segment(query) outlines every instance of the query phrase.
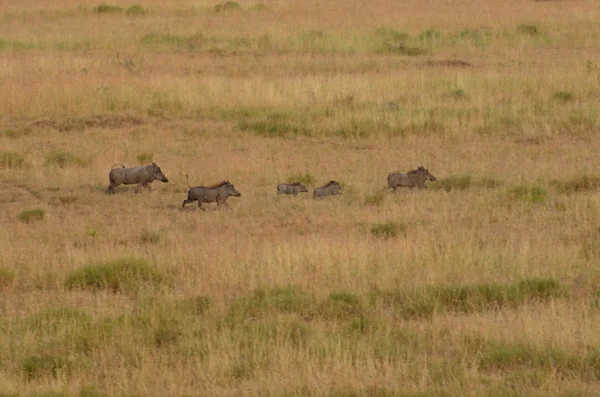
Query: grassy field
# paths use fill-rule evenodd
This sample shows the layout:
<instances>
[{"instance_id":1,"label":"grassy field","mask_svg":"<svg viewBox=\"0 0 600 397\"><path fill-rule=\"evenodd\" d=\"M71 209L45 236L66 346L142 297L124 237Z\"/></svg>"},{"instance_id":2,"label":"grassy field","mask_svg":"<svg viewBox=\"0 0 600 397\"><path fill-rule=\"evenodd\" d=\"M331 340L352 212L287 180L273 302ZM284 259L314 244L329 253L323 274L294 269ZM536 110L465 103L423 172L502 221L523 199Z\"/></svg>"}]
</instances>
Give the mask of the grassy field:
<instances>
[{"instance_id":1,"label":"grassy field","mask_svg":"<svg viewBox=\"0 0 600 397\"><path fill-rule=\"evenodd\" d=\"M158 1L102 3L88 0L0 1L0 397L251 396L297 397L596 396L600 387L600 26L600 3L596 0L561 1L373 0ZM151 194L120 185L113 196L104 194L113 163L132 166L153 161L169 175L170 183L154 182ZM194 205L178 210L187 193L186 172L193 186L230 180L243 196L228 199L232 209L200 211ZM382 192L389 171L410 171L422 164L439 180L422 191ZM276 197L277 182L300 180L315 188L334 178L344 185L342 195L315 202L307 193L296 197Z\"/></svg>"}]
</instances>

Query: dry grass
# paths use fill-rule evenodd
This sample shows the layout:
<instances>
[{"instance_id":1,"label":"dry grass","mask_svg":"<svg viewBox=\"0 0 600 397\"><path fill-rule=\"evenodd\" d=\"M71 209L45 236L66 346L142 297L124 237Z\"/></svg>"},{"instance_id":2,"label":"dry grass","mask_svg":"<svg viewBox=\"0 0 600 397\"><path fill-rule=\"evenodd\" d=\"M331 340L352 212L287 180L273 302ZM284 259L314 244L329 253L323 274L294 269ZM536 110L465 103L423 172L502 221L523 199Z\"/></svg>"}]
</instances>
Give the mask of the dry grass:
<instances>
[{"instance_id":1,"label":"dry grass","mask_svg":"<svg viewBox=\"0 0 600 397\"><path fill-rule=\"evenodd\" d=\"M216 1L138 2L109 2L110 12L98 12L99 1L44 0L0 3L0 175L0 395L107 396L588 396L600 389L600 217L598 197L600 133L600 9L595 1L387 1L239 1L239 8ZM110 167L117 162L131 166L153 160L169 175L170 183L154 182L152 194L121 185L113 196L105 195ZM243 195L229 199L231 210L178 209L187 192L186 172L193 186L229 179ZM382 192L389 171L411 169L424 164L438 179L436 188L420 191ZM275 184L294 178L318 187L333 178L345 187L341 195L314 202L309 195L277 197Z\"/></svg>"}]
</instances>

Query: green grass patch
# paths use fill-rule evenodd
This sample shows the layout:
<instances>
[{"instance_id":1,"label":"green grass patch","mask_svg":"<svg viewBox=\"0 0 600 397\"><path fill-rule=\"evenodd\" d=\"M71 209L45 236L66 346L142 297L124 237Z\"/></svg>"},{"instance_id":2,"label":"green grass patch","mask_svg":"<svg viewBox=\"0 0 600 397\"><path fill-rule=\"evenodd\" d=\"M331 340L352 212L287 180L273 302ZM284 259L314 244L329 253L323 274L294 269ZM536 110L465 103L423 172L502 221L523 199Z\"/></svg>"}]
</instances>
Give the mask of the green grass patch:
<instances>
[{"instance_id":1,"label":"green grass patch","mask_svg":"<svg viewBox=\"0 0 600 397\"><path fill-rule=\"evenodd\" d=\"M234 1L228 1L217 4L214 8L216 12L224 12L233 11L241 9L241 8L240 4Z\"/></svg>"},{"instance_id":2,"label":"green grass patch","mask_svg":"<svg viewBox=\"0 0 600 397\"><path fill-rule=\"evenodd\" d=\"M111 14L121 13L123 12L123 8L115 5L111 5L103 3L98 6L94 7L94 11L100 14Z\"/></svg>"},{"instance_id":3,"label":"green grass patch","mask_svg":"<svg viewBox=\"0 0 600 397\"><path fill-rule=\"evenodd\" d=\"M65 168L73 166L81 166L85 165L85 162L73 154L72 153L60 150L56 150L45 154L44 166L48 167L52 167Z\"/></svg>"},{"instance_id":4,"label":"green grass patch","mask_svg":"<svg viewBox=\"0 0 600 397\"><path fill-rule=\"evenodd\" d=\"M538 36L541 34L541 30L535 25L527 24L522 24L518 26L517 27L517 32L520 34L535 37L533 36Z\"/></svg>"},{"instance_id":5,"label":"green grass patch","mask_svg":"<svg viewBox=\"0 0 600 397\"><path fill-rule=\"evenodd\" d=\"M510 187L507 191L507 198L514 200L518 200L528 202L534 204L541 203L545 202L548 198L548 193L546 189L540 186L517 185Z\"/></svg>"},{"instance_id":6,"label":"green grass patch","mask_svg":"<svg viewBox=\"0 0 600 397\"><path fill-rule=\"evenodd\" d=\"M38 209L34 209L24 210L20 213L18 217L21 221L25 223L29 223L34 221L43 220L45 216L45 210L37 208Z\"/></svg>"},{"instance_id":7,"label":"green grass patch","mask_svg":"<svg viewBox=\"0 0 600 397\"><path fill-rule=\"evenodd\" d=\"M565 181L557 180L550 181L552 186L561 193L577 193L590 191L594 191L600 188L600 176L590 175L585 175L585 174Z\"/></svg>"},{"instance_id":8,"label":"green grass patch","mask_svg":"<svg viewBox=\"0 0 600 397\"><path fill-rule=\"evenodd\" d=\"M147 12L141 5L137 4L133 4L127 8L125 12L127 16L138 16L145 15Z\"/></svg>"},{"instance_id":9,"label":"green grass patch","mask_svg":"<svg viewBox=\"0 0 600 397\"><path fill-rule=\"evenodd\" d=\"M371 233L374 237L386 239L392 238L397 236L401 234L406 234L406 225L399 223L389 221L384 223L379 223L372 225L371 229Z\"/></svg>"},{"instance_id":10,"label":"green grass patch","mask_svg":"<svg viewBox=\"0 0 600 397\"><path fill-rule=\"evenodd\" d=\"M19 153L2 151L0 154L0 169L4 168L7 169L23 168L25 165L25 157Z\"/></svg>"},{"instance_id":11,"label":"green grass patch","mask_svg":"<svg viewBox=\"0 0 600 397\"><path fill-rule=\"evenodd\" d=\"M573 101L576 97L575 93L568 91L558 91L553 93L552 98L557 101L559 101L565 103Z\"/></svg>"},{"instance_id":12,"label":"green grass patch","mask_svg":"<svg viewBox=\"0 0 600 397\"><path fill-rule=\"evenodd\" d=\"M34 379L50 375L56 379L60 374L69 372L70 366L68 359L61 356L45 355L33 355L22 360L21 365L21 370L28 379Z\"/></svg>"},{"instance_id":13,"label":"green grass patch","mask_svg":"<svg viewBox=\"0 0 600 397\"><path fill-rule=\"evenodd\" d=\"M328 319L343 320L362 317L364 310L364 303L361 297L353 293L346 291L342 291L338 292L331 292L326 300L322 302L318 311L321 316Z\"/></svg>"},{"instance_id":14,"label":"green grass patch","mask_svg":"<svg viewBox=\"0 0 600 397\"><path fill-rule=\"evenodd\" d=\"M491 189L496 188L502 185L502 182L490 177L474 178L470 175L452 175L438 180L437 183L431 184L430 187L435 190L444 190L448 192L453 191L464 191L473 188L478 188L478 187Z\"/></svg>"},{"instance_id":15,"label":"green grass patch","mask_svg":"<svg viewBox=\"0 0 600 397\"><path fill-rule=\"evenodd\" d=\"M108 290L114 292L134 292L138 290L141 284L151 284L158 285L164 280L164 276L155 265L144 259L130 258L123 258L108 263L85 266L73 271L67 278L64 286L68 289L81 289L94 291L103 290Z\"/></svg>"},{"instance_id":16,"label":"green grass patch","mask_svg":"<svg viewBox=\"0 0 600 397\"><path fill-rule=\"evenodd\" d=\"M140 41L143 46L151 48L170 47L181 48L191 50L202 47L206 40L203 34L199 33L188 36L184 36L158 33L150 33L143 36Z\"/></svg>"},{"instance_id":17,"label":"green grass patch","mask_svg":"<svg viewBox=\"0 0 600 397\"><path fill-rule=\"evenodd\" d=\"M4 287L11 286L14 281L16 277L16 275L14 271L10 269L4 268L0 268L0 289Z\"/></svg>"},{"instance_id":18,"label":"green grass patch","mask_svg":"<svg viewBox=\"0 0 600 397\"><path fill-rule=\"evenodd\" d=\"M143 152L145 153L140 153L140 154L136 156L136 159L139 164L147 164L152 162L154 158L154 156L152 152Z\"/></svg>"},{"instance_id":19,"label":"green grass patch","mask_svg":"<svg viewBox=\"0 0 600 397\"><path fill-rule=\"evenodd\" d=\"M298 124L298 121L292 119L292 114L285 112L281 112L273 111L258 119L254 119L250 120L246 119L238 121L238 128L243 131L250 131L259 136L272 137L281 137L303 135L310 135L310 131L306 128Z\"/></svg>"},{"instance_id":20,"label":"green grass patch","mask_svg":"<svg viewBox=\"0 0 600 397\"><path fill-rule=\"evenodd\" d=\"M201 315L208 311L212 305L211 299L208 297L203 295L199 295L181 300L181 301L176 302L175 307L176 310L195 316Z\"/></svg>"},{"instance_id":21,"label":"green grass patch","mask_svg":"<svg viewBox=\"0 0 600 397\"><path fill-rule=\"evenodd\" d=\"M375 293L372 299L376 301L381 299L384 303L394 305L405 318L422 318L432 316L435 312L444 311L465 313L499 309L503 307L517 307L527 302L536 301L545 301L555 298L563 297L565 294L558 281L553 279L527 279L515 284L486 284L462 286L456 286L428 287L407 292Z\"/></svg>"},{"instance_id":22,"label":"green grass patch","mask_svg":"<svg viewBox=\"0 0 600 397\"><path fill-rule=\"evenodd\" d=\"M252 296L238 298L229 308L227 319L234 324L252 318L261 318L273 311L277 312L303 314L308 312L314 304L314 299L308 294L297 287L287 286L287 287L267 289L259 289L255 290Z\"/></svg>"}]
</instances>

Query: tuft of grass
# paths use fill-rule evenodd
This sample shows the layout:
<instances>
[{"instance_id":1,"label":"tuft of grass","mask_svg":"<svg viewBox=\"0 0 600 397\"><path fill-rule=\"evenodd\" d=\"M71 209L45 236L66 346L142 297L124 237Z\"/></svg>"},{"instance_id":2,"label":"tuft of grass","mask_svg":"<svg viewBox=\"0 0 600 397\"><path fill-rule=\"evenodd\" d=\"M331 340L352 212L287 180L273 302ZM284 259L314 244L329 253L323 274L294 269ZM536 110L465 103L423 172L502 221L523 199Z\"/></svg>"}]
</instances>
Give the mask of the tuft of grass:
<instances>
[{"instance_id":1,"label":"tuft of grass","mask_svg":"<svg viewBox=\"0 0 600 397\"><path fill-rule=\"evenodd\" d=\"M303 174L299 174L293 175L289 177L286 179L286 183L290 183L299 182L304 184L308 186L309 185L314 186L316 182L316 178L311 174L309 173L305 173Z\"/></svg>"},{"instance_id":2,"label":"tuft of grass","mask_svg":"<svg viewBox=\"0 0 600 397\"><path fill-rule=\"evenodd\" d=\"M45 215L45 210L41 209L37 209L23 210L19 215L19 220L20 220L25 223L29 223L35 221L44 219Z\"/></svg>"},{"instance_id":3,"label":"tuft of grass","mask_svg":"<svg viewBox=\"0 0 600 397\"><path fill-rule=\"evenodd\" d=\"M60 356L46 355L33 355L35 356L30 356L24 359L21 364L21 369L28 379L34 379L43 376L50 375L56 378L62 373L69 371L69 364L68 360Z\"/></svg>"},{"instance_id":4,"label":"tuft of grass","mask_svg":"<svg viewBox=\"0 0 600 397\"><path fill-rule=\"evenodd\" d=\"M183 312L188 313L195 316L204 314L211 306L211 301L209 297L202 295L201 295L188 298L180 301L175 304L175 308Z\"/></svg>"},{"instance_id":5,"label":"tuft of grass","mask_svg":"<svg viewBox=\"0 0 600 397\"><path fill-rule=\"evenodd\" d=\"M270 7L263 3L259 3L249 7L249 9L250 11L261 12L270 10Z\"/></svg>"},{"instance_id":6,"label":"tuft of grass","mask_svg":"<svg viewBox=\"0 0 600 397\"><path fill-rule=\"evenodd\" d=\"M251 297L242 297L233 302L229 309L227 318L230 323L234 324L252 318L259 318L264 316L273 311L287 313L293 313L302 314L307 312L310 308L313 301L312 297L297 287L288 286L286 287L267 289L256 289Z\"/></svg>"},{"instance_id":7,"label":"tuft of grass","mask_svg":"<svg viewBox=\"0 0 600 397\"><path fill-rule=\"evenodd\" d=\"M153 153L149 152L145 152L138 155L137 155L136 159L139 164L145 164L149 163L153 161L154 157Z\"/></svg>"},{"instance_id":8,"label":"tuft of grass","mask_svg":"<svg viewBox=\"0 0 600 397\"><path fill-rule=\"evenodd\" d=\"M161 237L159 233L146 230L140 233L140 241L145 244L155 244L159 243Z\"/></svg>"},{"instance_id":9,"label":"tuft of grass","mask_svg":"<svg viewBox=\"0 0 600 397\"><path fill-rule=\"evenodd\" d=\"M564 181L556 180L551 181L551 185L556 188L559 192L564 193L577 193L596 190L600 188L600 176L587 175L583 174L585 175L578 176L572 179Z\"/></svg>"},{"instance_id":10,"label":"tuft of grass","mask_svg":"<svg viewBox=\"0 0 600 397\"><path fill-rule=\"evenodd\" d=\"M366 196L364 201L364 205L367 206L380 206L383 202L385 198L385 194L381 191L378 191L371 195Z\"/></svg>"},{"instance_id":11,"label":"tuft of grass","mask_svg":"<svg viewBox=\"0 0 600 397\"><path fill-rule=\"evenodd\" d=\"M22 128L14 129L10 128L0 132L0 136L3 136L7 138L14 139L29 135L31 133L31 129L29 128Z\"/></svg>"},{"instance_id":12,"label":"tuft of grass","mask_svg":"<svg viewBox=\"0 0 600 397\"><path fill-rule=\"evenodd\" d=\"M570 102L574 100L576 96L575 93L568 91L557 91L553 93L552 98L557 101L559 101L565 103Z\"/></svg>"},{"instance_id":13,"label":"tuft of grass","mask_svg":"<svg viewBox=\"0 0 600 397\"><path fill-rule=\"evenodd\" d=\"M322 302L319 313L326 318L340 320L362 317L363 312L364 310L362 298L355 294L345 291L341 292L331 292L328 297L328 299Z\"/></svg>"},{"instance_id":14,"label":"tuft of grass","mask_svg":"<svg viewBox=\"0 0 600 397\"><path fill-rule=\"evenodd\" d=\"M45 157L44 166L51 167L66 168L70 166L82 166L86 164L81 159L69 152L64 151L60 150L56 150L48 153L43 157Z\"/></svg>"},{"instance_id":15,"label":"tuft of grass","mask_svg":"<svg viewBox=\"0 0 600 397\"><path fill-rule=\"evenodd\" d=\"M504 307L517 307L527 302L534 301L546 301L564 296L564 291L557 280L551 279L526 279L514 284L486 284L462 286L447 286L437 287L433 286L406 292L396 292L380 294L384 302L391 304L397 308L402 315L407 318L415 318L430 317L436 312L441 311L460 312L465 313L498 309ZM376 293L374 300L378 298Z\"/></svg>"},{"instance_id":16,"label":"tuft of grass","mask_svg":"<svg viewBox=\"0 0 600 397\"><path fill-rule=\"evenodd\" d=\"M234 1L227 1L217 4L214 8L216 12L225 12L229 11L238 10L241 8L240 4Z\"/></svg>"},{"instance_id":17,"label":"tuft of grass","mask_svg":"<svg viewBox=\"0 0 600 397\"><path fill-rule=\"evenodd\" d=\"M518 186L513 186L508 189L507 194L508 198L515 200L519 200L528 202L534 204L538 203L542 203L546 201L548 197L548 193L546 189L540 186L516 185Z\"/></svg>"},{"instance_id":18,"label":"tuft of grass","mask_svg":"<svg viewBox=\"0 0 600 397\"><path fill-rule=\"evenodd\" d=\"M386 239L390 238L395 237L401 233L406 234L406 225L401 223L399 224L394 222L388 221L390 222L380 223L374 224L371 228L371 234L376 237Z\"/></svg>"},{"instance_id":19,"label":"tuft of grass","mask_svg":"<svg viewBox=\"0 0 600 397\"><path fill-rule=\"evenodd\" d=\"M97 237L97 231L93 226L89 225L86 228L86 232L87 236L94 238Z\"/></svg>"},{"instance_id":20,"label":"tuft of grass","mask_svg":"<svg viewBox=\"0 0 600 397\"><path fill-rule=\"evenodd\" d=\"M19 153L11 152L6 152L2 151L0 154L0 168L12 169L19 168L23 168L25 164L25 157Z\"/></svg>"},{"instance_id":21,"label":"tuft of grass","mask_svg":"<svg viewBox=\"0 0 600 397\"><path fill-rule=\"evenodd\" d=\"M84 266L72 272L66 279L64 284L67 289L81 289L94 291L103 290L109 290L113 292L136 292L142 283L158 285L164 278L162 274L156 266L145 259L131 258L123 258L108 263Z\"/></svg>"},{"instance_id":22,"label":"tuft of grass","mask_svg":"<svg viewBox=\"0 0 600 397\"><path fill-rule=\"evenodd\" d=\"M133 4L126 9L126 15L131 16L138 16L145 15L147 12L141 5L137 4Z\"/></svg>"},{"instance_id":23,"label":"tuft of grass","mask_svg":"<svg viewBox=\"0 0 600 397\"><path fill-rule=\"evenodd\" d=\"M258 119L246 120L240 120L238 123L238 128L243 131L253 131L257 136L274 137L285 137L289 135L295 136L300 135L310 135L309 130L304 127L296 125L292 122L290 113L285 112L272 112Z\"/></svg>"},{"instance_id":24,"label":"tuft of grass","mask_svg":"<svg viewBox=\"0 0 600 397\"><path fill-rule=\"evenodd\" d=\"M106 14L111 13L121 13L124 9L118 6L103 3L98 6L94 8L94 11L101 14L106 13Z\"/></svg>"},{"instance_id":25,"label":"tuft of grass","mask_svg":"<svg viewBox=\"0 0 600 397\"><path fill-rule=\"evenodd\" d=\"M526 24L522 24L518 26L517 27L517 32L524 35L531 36L536 36L540 35L541 31L540 30L536 25Z\"/></svg>"},{"instance_id":26,"label":"tuft of grass","mask_svg":"<svg viewBox=\"0 0 600 397\"><path fill-rule=\"evenodd\" d=\"M402 43L393 43L386 42L384 45L384 52L394 54L413 57L427 54L428 50L418 47L407 46L406 44Z\"/></svg>"},{"instance_id":27,"label":"tuft of grass","mask_svg":"<svg viewBox=\"0 0 600 397\"><path fill-rule=\"evenodd\" d=\"M4 287L10 286L13 282L16 276L15 272L13 270L5 268L0 268L0 289Z\"/></svg>"},{"instance_id":28,"label":"tuft of grass","mask_svg":"<svg viewBox=\"0 0 600 397\"><path fill-rule=\"evenodd\" d=\"M105 393L98 391L96 387L94 386L87 385L82 387L79 394L79 397L109 397L109 395Z\"/></svg>"},{"instance_id":29,"label":"tuft of grass","mask_svg":"<svg viewBox=\"0 0 600 397\"><path fill-rule=\"evenodd\" d=\"M446 97L456 100L463 100L468 99L468 95L464 89L457 88L459 89L454 89L450 91L446 94Z\"/></svg>"}]
</instances>

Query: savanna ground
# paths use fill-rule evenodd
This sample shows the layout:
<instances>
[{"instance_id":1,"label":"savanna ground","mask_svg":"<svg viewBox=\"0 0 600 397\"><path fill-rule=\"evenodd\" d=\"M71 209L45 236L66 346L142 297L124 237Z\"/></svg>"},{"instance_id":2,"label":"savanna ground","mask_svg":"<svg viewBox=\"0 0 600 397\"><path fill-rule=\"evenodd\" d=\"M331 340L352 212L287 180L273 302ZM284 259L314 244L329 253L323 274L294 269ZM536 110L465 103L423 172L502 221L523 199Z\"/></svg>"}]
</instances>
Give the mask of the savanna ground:
<instances>
[{"instance_id":1,"label":"savanna ground","mask_svg":"<svg viewBox=\"0 0 600 397\"><path fill-rule=\"evenodd\" d=\"M0 2L0 396L593 396L600 390L600 138L600 5L599 1L303 0L225 3L192 0L100 3L95 1L33 0ZM170 177L169 184L153 183L154 192L133 193L133 188L121 186L113 196L104 195L111 164L145 164L155 160ZM194 186L229 179L243 195L229 200L232 209L200 211L193 205L178 211L187 190L185 172ZM423 164L439 179L426 191L382 193L389 171L411 169ZM343 195L316 202L310 196L276 197L275 184L296 178L315 186L334 178L344 184Z\"/></svg>"}]
</instances>

